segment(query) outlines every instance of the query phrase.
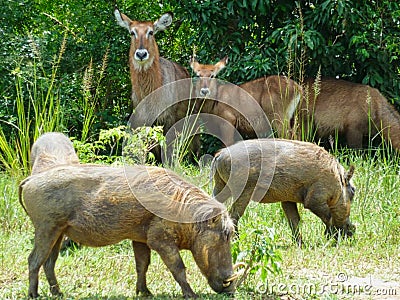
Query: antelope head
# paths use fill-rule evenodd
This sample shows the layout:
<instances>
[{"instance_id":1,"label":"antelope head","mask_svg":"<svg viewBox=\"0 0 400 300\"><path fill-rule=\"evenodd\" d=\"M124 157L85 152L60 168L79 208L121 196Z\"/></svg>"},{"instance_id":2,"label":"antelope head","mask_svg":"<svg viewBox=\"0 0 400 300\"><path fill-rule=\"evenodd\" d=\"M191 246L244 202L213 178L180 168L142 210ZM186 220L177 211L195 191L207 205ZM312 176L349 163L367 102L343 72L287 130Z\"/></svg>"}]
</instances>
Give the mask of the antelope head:
<instances>
[{"instance_id":1,"label":"antelope head","mask_svg":"<svg viewBox=\"0 0 400 300\"><path fill-rule=\"evenodd\" d=\"M190 65L192 69L199 78L199 79L196 85L196 93L201 97L210 97L211 94L215 95L217 92L217 83L215 79L214 79L217 75L226 65L228 61L228 57L226 56L217 63L213 65L200 64L195 57L191 57Z\"/></svg>"},{"instance_id":2,"label":"antelope head","mask_svg":"<svg viewBox=\"0 0 400 300\"><path fill-rule=\"evenodd\" d=\"M119 25L127 29L131 35L130 62L136 70L146 70L150 68L155 60L159 60L159 50L154 36L158 32L163 31L172 24L173 14L170 12L163 14L159 19L154 22L148 21L142 21L132 20L127 16L115 8L114 13L116 19Z\"/></svg>"}]
</instances>

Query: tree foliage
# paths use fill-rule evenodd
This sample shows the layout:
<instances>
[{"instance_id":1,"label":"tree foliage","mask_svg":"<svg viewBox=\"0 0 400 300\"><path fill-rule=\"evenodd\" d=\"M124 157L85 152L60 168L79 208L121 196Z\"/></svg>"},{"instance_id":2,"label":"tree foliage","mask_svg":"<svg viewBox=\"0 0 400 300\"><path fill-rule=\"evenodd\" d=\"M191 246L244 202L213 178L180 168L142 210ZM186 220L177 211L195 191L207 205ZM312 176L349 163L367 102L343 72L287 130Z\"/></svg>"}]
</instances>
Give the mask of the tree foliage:
<instances>
[{"instance_id":1,"label":"tree foliage","mask_svg":"<svg viewBox=\"0 0 400 300\"><path fill-rule=\"evenodd\" d=\"M193 28L197 28L197 36L188 42L198 46L198 54L203 61L207 61L210 57L215 60L225 55L231 58L230 65L225 74L227 78L236 83L244 82L268 74L287 73L299 81L303 77L314 77L320 69L323 76L338 76L344 79L377 87L389 97L400 101L400 56L400 26L399 22L400 6L398 2L389 0L379 1L319 0L314 1L252 0L227 1L211 0L198 1L192 0L180 0L181 14L190 20Z\"/></svg>"},{"instance_id":2,"label":"tree foliage","mask_svg":"<svg viewBox=\"0 0 400 300\"><path fill-rule=\"evenodd\" d=\"M166 31L156 34L162 56L189 67L189 58L195 50L201 62L213 63L225 55L229 55L230 61L222 76L234 83L241 83L267 74L287 74L299 81L304 77L314 77L320 69L323 76L338 76L351 81L368 84L378 88L390 99L400 102L400 3L391 0L371 1L327 0L305 1L270 0L179 0L139 3L135 0L122 0L117 2L119 9L133 19L146 20L155 20L165 11L174 11L174 25ZM2 61L0 59L0 119L12 123L16 118L15 100L17 95L15 87L16 76L27 83L36 78L51 76L54 58L58 56L63 39L67 38L66 49L58 69L56 78L57 94L65 111L66 129L78 136L84 125L81 103L83 98L92 99L95 104L95 119L93 130L98 133L100 129L124 124L131 111L128 55L130 40L129 34L117 25L113 15L114 4L106 1L95 1L6 0L0 8L0 27ZM82 87L87 68L93 69L94 86ZM22 84L21 91L27 94L26 85ZM40 74L34 73L33 69L41 70Z\"/></svg>"}]
</instances>

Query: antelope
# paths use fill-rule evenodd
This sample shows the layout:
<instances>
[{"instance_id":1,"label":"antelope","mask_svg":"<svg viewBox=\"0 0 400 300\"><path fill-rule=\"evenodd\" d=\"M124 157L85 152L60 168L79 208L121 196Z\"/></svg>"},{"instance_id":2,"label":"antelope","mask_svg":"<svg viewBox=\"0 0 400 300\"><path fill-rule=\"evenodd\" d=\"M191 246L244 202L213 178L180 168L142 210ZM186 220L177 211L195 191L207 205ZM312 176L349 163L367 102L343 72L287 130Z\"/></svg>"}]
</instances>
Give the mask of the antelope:
<instances>
[{"instance_id":1,"label":"antelope","mask_svg":"<svg viewBox=\"0 0 400 300\"><path fill-rule=\"evenodd\" d=\"M177 121L183 119L190 110L189 101L184 101L178 102L177 99L182 98L178 94L183 92L178 90L177 85L168 85L182 79L189 78L190 76L187 70L176 63L160 57L159 50L155 38L155 34L166 29L172 24L173 14L170 12L164 13L156 22L131 20L128 16L122 13L115 7L114 14L119 25L127 29L131 35L131 43L129 53L129 63L132 88L132 93L131 97L135 111L130 120L133 127L137 127L145 125L153 125L152 115L156 115L155 123L163 126L165 135ZM143 101L148 96L161 87L164 87L162 95L150 97ZM183 89L190 86L183 82ZM137 106L143 102L147 102L141 106Z\"/></svg>"},{"instance_id":2,"label":"antelope","mask_svg":"<svg viewBox=\"0 0 400 300\"><path fill-rule=\"evenodd\" d=\"M232 125L223 127L221 134L228 146L233 144L235 140L234 135L235 129L243 136L250 138L261 137L254 133L260 128L254 128L260 125L259 120L250 125L249 120L256 118L262 120L262 117L255 115L255 110L251 112L251 116L246 115L235 109L239 106L247 111L251 108L245 108L258 104L265 119L265 116L271 124L273 130L281 137L286 137L291 134L291 121L299 103L302 95L302 88L294 81L284 76L279 76L275 75L262 77L240 85L238 90L233 90L231 85L218 84L215 78L219 72L225 68L229 58L225 57L215 64L207 65L201 64L194 58L191 59L190 65L195 74L200 77L196 85L195 90L196 97L206 99L202 104L201 111L205 113L214 114L227 121ZM263 125L266 137L271 131ZM250 98L255 98L255 103L251 103Z\"/></svg>"},{"instance_id":3,"label":"antelope","mask_svg":"<svg viewBox=\"0 0 400 300\"><path fill-rule=\"evenodd\" d=\"M322 78L319 82L309 78L305 83L306 99L300 106L300 115L304 124L309 124L309 126L305 126L306 130L311 130L315 128L316 137L320 139L325 139L338 133L340 137L344 137L346 145L352 148L362 148L363 144L363 138L368 136L373 137L378 133L398 151L400 151L400 115L396 110L378 90L367 85L359 84L332 78Z\"/></svg>"}]
</instances>

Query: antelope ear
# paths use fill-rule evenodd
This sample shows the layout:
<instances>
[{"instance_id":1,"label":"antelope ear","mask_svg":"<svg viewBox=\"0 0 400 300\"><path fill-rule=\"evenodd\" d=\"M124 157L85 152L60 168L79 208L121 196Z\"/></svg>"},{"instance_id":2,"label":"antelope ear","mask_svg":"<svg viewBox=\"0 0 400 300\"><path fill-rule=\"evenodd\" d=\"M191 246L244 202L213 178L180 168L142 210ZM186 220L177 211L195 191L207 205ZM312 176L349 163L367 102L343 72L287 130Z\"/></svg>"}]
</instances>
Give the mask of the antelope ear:
<instances>
[{"instance_id":1,"label":"antelope ear","mask_svg":"<svg viewBox=\"0 0 400 300\"><path fill-rule=\"evenodd\" d=\"M117 21L120 26L126 28L129 32L130 30L130 23L132 22L131 19L124 14L119 11L117 7L115 7L114 14L115 17Z\"/></svg>"},{"instance_id":2,"label":"antelope ear","mask_svg":"<svg viewBox=\"0 0 400 300\"><path fill-rule=\"evenodd\" d=\"M172 12L168 12L164 14L158 19L158 20L154 22L153 27L154 25L154 34L160 31L163 31L172 24L173 17L173 13Z\"/></svg>"},{"instance_id":3,"label":"antelope ear","mask_svg":"<svg viewBox=\"0 0 400 300\"><path fill-rule=\"evenodd\" d=\"M351 165L348 172L346 174L345 178L348 183L354 174L354 172L355 168L354 165Z\"/></svg>"},{"instance_id":4,"label":"antelope ear","mask_svg":"<svg viewBox=\"0 0 400 300\"><path fill-rule=\"evenodd\" d=\"M223 69L224 69L227 63L228 59L228 57L226 56L217 63L215 65L215 69L213 73L212 74L214 77L217 76L218 73Z\"/></svg>"},{"instance_id":5,"label":"antelope ear","mask_svg":"<svg viewBox=\"0 0 400 300\"><path fill-rule=\"evenodd\" d=\"M190 66L194 72L198 72L196 71L198 68L199 64L195 56L193 56L192 58L191 56L190 62Z\"/></svg>"}]
</instances>

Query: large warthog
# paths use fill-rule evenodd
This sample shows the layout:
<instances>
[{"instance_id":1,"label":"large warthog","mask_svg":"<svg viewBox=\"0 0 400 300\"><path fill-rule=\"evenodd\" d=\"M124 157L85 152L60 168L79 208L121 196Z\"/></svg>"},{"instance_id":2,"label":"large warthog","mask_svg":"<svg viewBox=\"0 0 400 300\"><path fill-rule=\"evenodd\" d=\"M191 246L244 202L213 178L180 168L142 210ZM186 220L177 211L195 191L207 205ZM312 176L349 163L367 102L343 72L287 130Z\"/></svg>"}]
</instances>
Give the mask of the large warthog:
<instances>
[{"instance_id":1,"label":"large warthog","mask_svg":"<svg viewBox=\"0 0 400 300\"><path fill-rule=\"evenodd\" d=\"M197 187L182 180L179 176L162 168L140 166L121 168L88 165L72 166L57 167L29 177L21 182L19 191L20 201L33 223L35 230L34 248L29 256L29 297L38 297L38 273L42 264L53 296L61 294L54 270L63 234L84 245L98 247L117 243L125 239L131 239L135 256L137 276L136 291L143 294L150 294L146 282L146 274L150 261L150 250L156 250L181 287L185 297L192 297L196 296L186 280L185 269L179 250L184 249L190 250L203 275L207 278L209 285L217 292L234 293L238 275L234 273L230 248L230 237L235 228L224 205L213 199Z\"/></svg>"},{"instance_id":2,"label":"large warthog","mask_svg":"<svg viewBox=\"0 0 400 300\"><path fill-rule=\"evenodd\" d=\"M355 228L349 220L350 206L355 192L355 188L350 181L354 171L353 165L347 173L335 158L322 148L314 144L305 142L279 139L261 139L239 142L219 152L214 159L212 169L214 180L214 188L213 193L217 200L224 202L232 196L234 201L231 207L230 212L235 225L243 214L250 200L265 203L271 203L280 202L288 220L293 234L298 244L301 245L302 241L298 228L300 218L297 207L297 203L302 203L305 208L309 209L325 223L327 234L337 233L339 229L344 235L351 236Z\"/></svg>"},{"instance_id":3,"label":"large warthog","mask_svg":"<svg viewBox=\"0 0 400 300\"><path fill-rule=\"evenodd\" d=\"M32 170L31 174L34 174L42 172L50 168L61 165L79 164L79 159L69 138L65 135L61 133L57 132L49 132L40 136L35 142L32 147L30 159Z\"/></svg>"},{"instance_id":4,"label":"large warthog","mask_svg":"<svg viewBox=\"0 0 400 300\"><path fill-rule=\"evenodd\" d=\"M34 143L31 149L30 160L32 169L31 174L33 175L57 166L80 164L79 159L71 141L67 136L62 133L56 132L49 132L41 135ZM60 249L64 249L72 245L70 238L65 238Z\"/></svg>"}]
</instances>

